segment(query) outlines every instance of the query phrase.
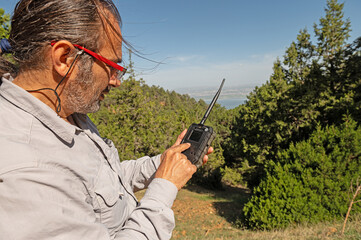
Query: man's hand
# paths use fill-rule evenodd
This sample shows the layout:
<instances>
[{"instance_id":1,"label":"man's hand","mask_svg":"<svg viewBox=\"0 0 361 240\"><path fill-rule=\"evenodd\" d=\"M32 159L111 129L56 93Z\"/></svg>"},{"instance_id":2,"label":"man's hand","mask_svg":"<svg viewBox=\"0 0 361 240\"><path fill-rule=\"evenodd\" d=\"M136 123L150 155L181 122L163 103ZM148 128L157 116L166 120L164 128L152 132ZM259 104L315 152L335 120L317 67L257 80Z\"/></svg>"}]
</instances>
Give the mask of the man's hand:
<instances>
[{"instance_id":1,"label":"man's hand","mask_svg":"<svg viewBox=\"0 0 361 240\"><path fill-rule=\"evenodd\" d=\"M161 157L161 163L158 169L155 174L155 178L162 178L168 180L174 184L175 184L179 191L183 187L196 171L197 167L190 162L185 155L180 153L190 147L190 143L185 143L179 145L173 146L164 152Z\"/></svg>"},{"instance_id":2,"label":"man's hand","mask_svg":"<svg viewBox=\"0 0 361 240\"><path fill-rule=\"evenodd\" d=\"M170 181L175 184L179 191L183 186L184 186L196 171L197 167L190 162L184 154L182 154L183 151L190 147L189 143L180 144L186 133L188 129L185 129L178 137L174 145L164 152L161 157L161 163L155 175L155 178L162 178ZM213 153L213 147L209 147L207 155L203 158L203 165L207 162L208 158L208 154Z\"/></svg>"}]
</instances>

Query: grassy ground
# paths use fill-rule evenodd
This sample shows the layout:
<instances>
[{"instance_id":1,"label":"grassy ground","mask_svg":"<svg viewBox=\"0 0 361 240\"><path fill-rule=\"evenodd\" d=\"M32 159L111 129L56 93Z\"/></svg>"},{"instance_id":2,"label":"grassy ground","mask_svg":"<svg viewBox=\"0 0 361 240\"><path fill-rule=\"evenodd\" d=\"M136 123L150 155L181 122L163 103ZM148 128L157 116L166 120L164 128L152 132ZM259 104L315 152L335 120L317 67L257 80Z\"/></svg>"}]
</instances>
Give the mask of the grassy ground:
<instances>
[{"instance_id":1,"label":"grassy ground","mask_svg":"<svg viewBox=\"0 0 361 240\"><path fill-rule=\"evenodd\" d=\"M301 239L313 240L320 239L328 240L341 239L361 239L361 215L351 216L346 226L345 234L341 236L341 230L343 225L343 221L328 222L311 225L306 224L302 225L292 226L284 230L266 231L253 231L241 229L235 227L235 222L249 196L249 190L240 188L226 188L225 191L212 191L198 187L192 186L181 190L178 195L174 203L173 208L176 220L176 227L173 232L172 240L187 240L206 239L215 240L238 239L262 240L275 239ZM138 198L144 193L140 192Z\"/></svg>"}]
</instances>

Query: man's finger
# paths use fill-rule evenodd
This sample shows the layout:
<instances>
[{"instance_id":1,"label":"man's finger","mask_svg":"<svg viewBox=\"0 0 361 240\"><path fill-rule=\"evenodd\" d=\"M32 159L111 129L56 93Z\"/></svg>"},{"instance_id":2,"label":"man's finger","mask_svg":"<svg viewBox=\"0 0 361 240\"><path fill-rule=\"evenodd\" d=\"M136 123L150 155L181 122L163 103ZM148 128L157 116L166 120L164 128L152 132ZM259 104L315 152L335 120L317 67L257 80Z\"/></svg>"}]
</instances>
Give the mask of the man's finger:
<instances>
[{"instance_id":1,"label":"man's finger","mask_svg":"<svg viewBox=\"0 0 361 240\"><path fill-rule=\"evenodd\" d=\"M212 153L214 151L213 147L209 147L207 154L207 155Z\"/></svg>"},{"instance_id":2,"label":"man's finger","mask_svg":"<svg viewBox=\"0 0 361 240\"><path fill-rule=\"evenodd\" d=\"M178 136L176 141L174 145L172 146L176 146L180 144L185 135L187 131L187 129L183 130L181 134Z\"/></svg>"},{"instance_id":3,"label":"man's finger","mask_svg":"<svg viewBox=\"0 0 361 240\"><path fill-rule=\"evenodd\" d=\"M208 155L205 155L203 159L203 165L207 163L208 159Z\"/></svg>"},{"instance_id":4,"label":"man's finger","mask_svg":"<svg viewBox=\"0 0 361 240\"><path fill-rule=\"evenodd\" d=\"M182 152L190 147L192 145L189 143L182 143L184 144L180 144L176 146L172 147L172 150L176 152Z\"/></svg>"}]
</instances>

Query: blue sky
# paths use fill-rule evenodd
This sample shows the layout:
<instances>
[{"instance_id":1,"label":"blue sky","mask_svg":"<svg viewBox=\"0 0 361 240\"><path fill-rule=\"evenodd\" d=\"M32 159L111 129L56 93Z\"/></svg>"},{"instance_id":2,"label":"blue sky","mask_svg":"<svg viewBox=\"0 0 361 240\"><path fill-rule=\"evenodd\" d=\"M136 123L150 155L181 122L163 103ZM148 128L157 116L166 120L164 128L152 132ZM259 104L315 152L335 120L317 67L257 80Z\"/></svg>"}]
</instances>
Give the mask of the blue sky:
<instances>
[{"instance_id":1,"label":"blue sky","mask_svg":"<svg viewBox=\"0 0 361 240\"><path fill-rule=\"evenodd\" d=\"M326 5L326 0L304 0L300 1L292 0L226 0L220 1L208 0L114 0L123 19L123 36L146 57L164 63L158 66L154 63L133 57L137 71L147 84L160 86L169 89L177 89L189 87L212 86L217 88L222 78L228 79L224 87L261 85L267 81L272 72L272 66L277 57L282 57L287 47L295 40L300 29L307 28L309 32L313 34L313 24L319 22L320 17L324 16L324 9ZM361 35L361 0L346 0L344 9L345 17L350 19L352 29L350 42ZM17 0L0 0L0 8L4 8L7 13L12 13Z\"/></svg>"}]
</instances>

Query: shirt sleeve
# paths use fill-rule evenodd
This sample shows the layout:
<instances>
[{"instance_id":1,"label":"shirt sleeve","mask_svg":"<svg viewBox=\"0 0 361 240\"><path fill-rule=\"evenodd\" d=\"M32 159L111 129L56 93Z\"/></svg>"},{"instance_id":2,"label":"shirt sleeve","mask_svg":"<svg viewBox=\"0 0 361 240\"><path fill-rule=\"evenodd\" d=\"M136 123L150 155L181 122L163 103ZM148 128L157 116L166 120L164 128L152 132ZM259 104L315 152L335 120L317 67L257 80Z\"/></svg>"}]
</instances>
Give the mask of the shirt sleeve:
<instances>
[{"instance_id":1,"label":"shirt sleeve","mask_svg":"<svg viewBox=\"0 0 361 240\"><path fill-rule=\"evenodd\" d=\"M167 180L159 178L154 178L150 184L144 196L141 200L138 206L132 213L117 236L118 240L125 239L170 239L175 225L174 215L171 209L173 202L175 199L178 191L175 185ZM149 233L148 237L143 233Z\"/></svg>"},{"instance_id":2,"label":"shirt sleeve","mask_svg":"<svg viewBox=\"0 0 361 240\"><path fill-rule=\"evenodd\" d=\"M157 169L159 167L161 154L154 157L150 157L146 156L136 160L132 160L124 161L120 163L120 169L121 173L119 174L122 178L122 180L126 182L134 191L136 191L147 188L149 184L152 180Z\"/></svg>"}]
</instances>

